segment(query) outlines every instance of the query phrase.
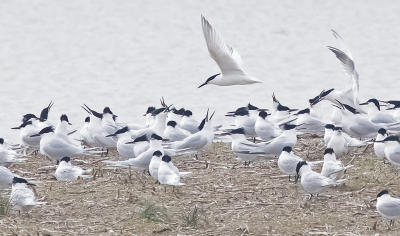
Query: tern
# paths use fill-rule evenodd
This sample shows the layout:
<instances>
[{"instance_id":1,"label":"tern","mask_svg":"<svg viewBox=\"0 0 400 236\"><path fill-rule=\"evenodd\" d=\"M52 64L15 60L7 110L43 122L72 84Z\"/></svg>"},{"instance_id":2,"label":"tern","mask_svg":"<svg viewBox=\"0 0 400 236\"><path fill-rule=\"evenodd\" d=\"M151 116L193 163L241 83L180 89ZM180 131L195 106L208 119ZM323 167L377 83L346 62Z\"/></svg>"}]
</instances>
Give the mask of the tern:
<instances>
[{"instance_id":1,"label":"tern","mask_svg":"<svg viewBox=\"0 0 400 236\"><path fill-rule=\"evenodd\" d=\"M277 157L281 154L284 147L288 146L292 148L294 147L297 142L296 127L299 127L296 125L284 124L283 126L282 124L283 131L281 135L276 138L271 140L272 141L258 143L256 144L248 144L249 148L253 147L253 149L248 151L244 151L240 153L263 153L267 156L270 157Z\"/></svg>"},{"instance_id":2,"label":"tern","mask_svg":"<svg viewBox=\"0 0 400 236\"><path fill-rule=\"evenodd\" d=\"M152 116L152 112L157 108L151 106L149 107L148 108L146 112L143 116L146 116L146 121L145 123L146 127L150 127L152 124L153 126L154 120L155 122L155 118L156 117Z\"/></svg>"},{"instance_id":3,"label":"tern","mask_svg":"<svg viewBox=\"0 0 400 236\"><path fill-rule=\"evenodd\" d=\"M374 142L374 151L377 157L384 158L385 156L385 151L384 153L385 145L386 144L378 142ZM383 141L388 135L386 131L386 129L382 128L378 130L378 133L376 138L375 141ZM385 163L385 160L384 161Z\"/></svg>"},{"instance_id":4,"label":"tern","mask_svg":"<svg viewBox=\"0 0 400 236\"><path fill-rule=\"evenodd\" d=\"M117 150L120 156L121 156L126 159L135 158L136 156L134 150L134 149L131 144L127 144L125 143L133 141L131 137L131 133L129 131L128 125L118 130L113 134L108 135L105 137L116 137L118 138L117 145Z\"/></svg>"},{"instance_id":5,"label":"tern","mask_svg":"<svg viewBox=\"0 0 400 236\"><path fill-rule=\"evenodd\" d=\"M222 72L212 76L206 80L207 81L198 87L199 88L208 84L212 84L220 86L243 85L258 83L263 83L260 80L250 76L242 69L242 59L240 55L230 46L224 41L222 37L211 25L203 16L201 17L202 23L203 31L207 46L211 57L218 65L221 71Z\"/></svg>"},{"instance_id":6,"label":"tern","mask_svg":"<svg viewBox=\"0 0 400 236\"><path fill-rule=\"evenodd\" d=\"M344 174L346 170L347 169L353 166L354 165L350 165L345 167L341 161L336 159L335 152L334 154L334 149L330 148L327 148L324 153L324 161L321 173L323 176L328 177L335 180L339 180L343 179Z\"/></svg>"},{"instance_id":7,"label":"tern","mask_svg":"<svg viewBox=\"0 0 400 236\"><path fill-rule=\"evenodd\" d=\"M339 35L338 33L332 30L333 34L339 41L342 47L346 52L346 53L334 47L328 46L328 49L332 51L340 62L342 68L345 74L350 76L350 82L346 88L342 91L338 91L334 89L330 89L326 91L325 90L320 93L320 97L319 101L324 99L328 100L337 105L339 105L338 101L344 103L348 104L353 107L358 108L359 103L358 99L359 85L359 76L356 70L352 55L347 45Z\"/></svg>"},{"instance_id":8,"label":"tern","mask_svg":"<svg viewBox=\"0 0 400 236\"><path fill-rule=\"evenodd\" d=\"M22 178L16 177L13 178L12 187L12 191L10 197L10 204L13 205L13 209L19 211L21 214L21 210L23 212L27 212L31 210L34 206L38 205L45 204L45 202L38 202L36 201L34 192L29 187L30 185L34 185L35 184L28 183L28 181Z\"/></svg>"},{"instance_id":9,"label":"tern","mask_svg":"<svg viewBox=\"0 0 400 236\"><path fill-rule=\"evenodd\" d=\"M87 178L91 177L92 169L88 170L84 170L81 168L77 166L72 166L71 162L69 157L63 157L60 162L58 166L54 175L59 181L70 181L78 179L78 177Z\"/></svg>"},{"instance_id":10,"label":"tern","mask_svg":"<svg viewBox=\"0 0 400 236\"><path fill-rule=\"evenodd\" d=\"M264 111L260 111L262 112L259 112L259 117L258 117L254 126L255 131L258 137L265 141L269 141L281 135L282 131L275 123L271 122L268 118L268 113Z\"/></svg>"},{"instance_id":11,"label":"tern","mask_svg":"<svg viewBox=\"0 0 400 236\"><path fill-rule=\"evenodd\" d=\"M180 127L188 131L192 134L199 132L198 128L200 124L197 120L194 119L193 114L190 110L185 110L183 117L180 123Z\"/></svg>"},{"instance_id":12,"label":"tern","mask_svg":"<svg viewBox=\"0 0 400 236\"><path fill-rule=\"evenodd\" d=\"M49 127L44 128L37 134L30 136L32 137L41 136L40 145L40 150L41 154L59 162L63 157L68 156L86 155L100 153L104 153L101 151L93 151L93 149L83 149L79 147L72 145L66 142L62 139L54 135L54 131L53 127L49 126Z\"/></svg>"},{"instance_id":13,"label":"tern","mask_svg":"<svg viewBox=\"0 0 400 236\"><path fill-rule=\"evenodd\" d=\"M77 146L79 146L73 142L69 139L68 134L69 133L67 129L68 125L72 125L69 121L67 116L64 113L62 116L61 114L60 120L57 125L54 132L57 137L62 139L69 144Z\"/></svg>"},{"instance_id":14,"label":"tern","mask_svg":"<svg viewBox=\"0 0 400 236\"><path fill-rule=\"evenodd\" d=\"M397 219L400 219L400 199L398 198L391 197L388 191L389 190L383 190L376 196L378 197L372 201L377 201L376 208L379 213L385 220L389 220L390 222L389 227L393 225L394 225L394 221Z\"/></svg>"},{"instance_id":15,"label":"tern","mask_svg":"<svg viewBox=\"0 0 400 236\"><path fill-rule=\"evenodd\" d=\"M293 115L299 117L296 121L296 125L301 125L304 130L303 132L308 133L310 133L320 135L324 132L324 130L326 123L317 118L314 117L310 115L310 110L311 109L307 108L297 112L297 113Z\"/></svg>"},{"instance_id":16,"label":"tern","mask_svg":"<svg viewBox=\"0 0 400 236\"><path fill-rule=\"evenodd\" d=\"M31 137L32 135L37 134L40 130L40 129L33 125L32 120L29 120L25 122L18 127L10 128L13 129L19 129L20 131L20 137L21 141L25 146L36 149L36 150L40 148L40 142L41 138L40 136L36 137Z\"/></svg>"},{"instance_id":17,"label":"tern","mask_svg":"<svg viewBox=\"0 0 400 236\"><path fill-rule=\"evenodd\" d=\"M310 165L308 165L306 161L301 161L297 164L296 171L297 174L295 182L297 183L298 180L301 175L301 184L305 190L307 192L311 195L309 199L310 201L315 193L317 196L321 193L325 191L329 188L345 181L345 179L339 180L334 180L319 173L312 171Z\"/></svg>"},{"instance_id":18,"label":"tern","mask_svg":"<svg viewBox=\"0 0 400 236\"><path fill-rule=\"evenodd\" d=\"M288 146L284 147L278 159L278 166L281 171L285 174L289 175L289 182L290 180L291 175L295 175L296 177L296 169L297 165L300 161L304 161L302 158L296 155L292 152L292 147ZM313 162L308 162L308 163L311 167L312 168L316 167L317 164L322 163L322 161L315 161Z\"/></svg>"},{"instance_id":19,"label":"tern","mask_svg":"<svg viewBox=\"0 0 400 236\"><path fill-rule=\"evenodd\" d=\"M123 161L102 161L105 163L111 164L115 166L122 167L130 167L134 170L149 170L149 165L152 159L153 155L155 151L160 151L164 155L164 151L162 145L162 138L156 134L154 132L151 136L149 149L143 152L135 158L130 159ZM133 142L127 142L130 143L135 143Z\"/></svg>"},{"instance_id":20,"label":"tern","mask_svg":"<svg viewBox=\"0 0 400 236\"><path fill-rule=\"evenodd\" d=\"M179 127L177 122L173 120L169 120L171 121L168 121L167 126L164 132L163 137L163 138L172 142L179 141L180 141L186 138L192 134L188 131Z\"/></svg>"},{"instance_id":21,"label":"tern","mask_svg":"<svg viewBox=\"0 0 400 236\"><path fill-rule=\"evenodd\" d=\"M161 184L163 184L175 186L181 186L186 184L180 182L180 179L181 175L186 175L192 173L190 172L179 172L178 168L174 166L172 162L171 161L171 157L167 155L163 156L163 157L158 169L158 179Z\"/></svg>"},{"instance_id":22,"label":"tern","mask_svg":"<svg viewBox=\"0 0 400 236\"><path fill-rule=\"evenodd\" d=\"M208 116L208 110L205 118L204 118L198 128L199 132L195 133L180 141L175 141L177 142L170 143L170 147L175 150L189 150L198 152L198 151L206 149L212 144L214 138L214 134L211 120L215 112L209 117Z\"/></svg>"},{"instance_id":23,"label":"tern","mask_svg":"<svg viewBox=\"0 0 400 236\"><path fill-rule=\"evenodd\" d=\"M185 110L186 109L182 108L178 110L176 108L172 108L171 111L173 112L169 112L167 118L166 122L168 123L170 121L175 121L178 125L178 127L183 117Z\"/></svg>"},{"instance_id":24,"label":"tern","mask_svg":"<svg viewBox=\"0 0 400 236\"><path fill-rule=\"evenodd\" d=\"M236 128L243 128L247 137L251 137L253 138L257 137L257 134L255 130L256 117L251 117L249 111L248 107L245 107L237 109L235 113L231 114L230 113L224 116L230 116L235 117L235 122Z\"/></svg>"},{"instance_id":25,"label":"tern","mask_svg":"<svg viewBox=\"0 0 400 236\"><path fill-rule=\"evenodd\" d=\"M366 105L367 107L368 118L371 122L376 123L387 123L385 124L391 123L400 122L400 120L399 120L390 114L386 113L381 111L381 108L378 100L374 98L370 99L367 102L359 104L360 105Z\"/></svg>"},{"instance_id":26,"label":"tern","mask_svg":"<svg viewBox=\"0 0 400 236\"><path fill-rule=\"evenodd\" d=\"M398 167L400 167L400 149L399 136L395 135L397 136L389 136L384 139L380 141L373 141L376 143L382 143L382 141L385 145L385 149L384 150L385 156L389 161L389 162Z\"/></svg>"},{"instance_id":27,"label":"tern","mask_svg":"<svg viewBox=\"0 0 400 236\"><path fill-rule=\"evenodd\" d=\"M249 166L251 160L252 161L253 161L261 159L265 156L261 154L243 153L239 153L242 151L246 151L250 148L249 147L248 145L252 144L251 142L246 139L245 132L243 128L239 128L237 129L232 130L228 133L224 133L221 135L229 135L232 139L232 150L235 155L240 159L245 162L245 167L246 165L247 161Z\"/></svg>"},{"instance_id":28,"label":"tern","mask_svg":"<svg viewBox=\"0 0 400 236\"><path fill-rule=\"evenodd\" d=\"M18 158L21 157L24 155L18 153L15 151L10 149L5 145L4 144L4 139L2 138L0 138L0 166L3 166L8 167L15 162L21 162L26 160L27 159Z\"/></svg>"}]
</instances>

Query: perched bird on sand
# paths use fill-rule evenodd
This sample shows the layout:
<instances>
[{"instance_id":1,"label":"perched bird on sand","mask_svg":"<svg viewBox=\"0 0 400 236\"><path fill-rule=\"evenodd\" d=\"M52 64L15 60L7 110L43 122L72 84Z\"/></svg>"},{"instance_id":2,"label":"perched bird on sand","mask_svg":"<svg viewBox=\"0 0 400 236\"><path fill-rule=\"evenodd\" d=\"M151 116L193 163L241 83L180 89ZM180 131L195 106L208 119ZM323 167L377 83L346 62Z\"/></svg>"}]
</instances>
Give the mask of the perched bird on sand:
<instances>
[{"instance_id":1,"label":"perched bird on sand","mask_svg":"<svg viewBox=\"0 0 400 236\"><path fill-rule=\"evenodd\" d=\"M70 181L78 179L78 177L87 178L91 177L92 169L88 170L84 170L81 168L77 166L72 166L71 162L69 157L63 157L60 162L58 166L54 175L59 181Z\"/></svg>"}]
</instances>

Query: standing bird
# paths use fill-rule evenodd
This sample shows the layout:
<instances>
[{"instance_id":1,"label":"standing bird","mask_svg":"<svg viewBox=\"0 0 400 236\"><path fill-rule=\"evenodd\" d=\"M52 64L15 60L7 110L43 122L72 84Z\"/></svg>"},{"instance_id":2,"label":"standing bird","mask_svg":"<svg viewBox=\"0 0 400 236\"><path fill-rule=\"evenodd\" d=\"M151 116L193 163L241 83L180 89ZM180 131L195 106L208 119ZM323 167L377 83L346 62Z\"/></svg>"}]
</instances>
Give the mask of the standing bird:
<instances>
[{"instance_id":1,"label":"standing bird","mask_svg":"<svg viewBox=\"0 0 400 236\"><path fill-rule=\"evenodd\" d=\"M265 141L269 141L281 135L282 131L278 126L271 122L268 118L268 113L264 111L260 111L262 112L259 112L259 117L258 117L254 126L255 131L258 137Z\"/></svg>"},{"instance_id":2,"label":"standing bird","mask_svg":"<svg viewBox=\"0 0 400 236\"><path fill-rule=\"evenodd\" d=\"M10 197L10 204L13 205L13 209L19 211L19 213L23 212L27 212L31 210L34 206L42 204L45 204L45 202L38 202L36 201L34 192L29 187L30 185L34 185L35 184L28 183L25 179L17 177L13 177L12 187L12 191Z\"/></svg>"},{"instance_id":3,"label":"standing bird","mask_svg":"<svg viewBox=\"0 0 400 236\"><path fill-rule=\"evenodd\" d=\"M118 138L117 145L117 150L120 156L121 156L126 159L135 158L134 148L129 144L125 144L128 142L134 141L131 138L131 134L129 131L129 130L128 126L125 126L125 127L118 130L113 134L108 135L105 137L116 137Z\"/></svg>"},{"instance_id":4,"label":"standing bird","mask_svg":"<svg viewBox=\"0 0 400 236\"><path fill-rule=\"evenodd\" d=\"M385 220L389 220L390 222L389 227L393 225L394 225L394 220L399 219L400 219L400 199L391 197L388 191L389 190L383 190L378 194L376 199L372 201L377 201L376 208L379 213Z\"/></svg>"},{"instance_id":5,"label":"standing bird","mask_svg":"<svg viewBox=\"0 0 400 236\"><path fill-rule=\"evenodd\" d=\"M383 158L385 157L384 148L385 150L385 145L384 143L374 142L374 151L377 157ZM384 140L387 136L387 134L386 129L382 128L378 130L378 133L376 138L375 141L380 141ZM385 164L385 159L384 162Z\"/></svg>"},{"instance_id":6,"label":"standing bird","mask_svg":"<svg viewBox=\"0 0 400 236\"><path fill-rule=\"evenodd\" d=\"M145 125L146 127L150 127L152 124L153 126L154 120L155 122L155 118L156 117L152 116L152 112L157 108L151 106L150 108L149 106L146 112L143 116L146 116L146 120Z\"/></svg>"},{"instance_id":7,"label":"standing bird","mask_svg":"<svg viewBox=\"0 0 400 236\"><path fill-rule=\"evenodd\" d=\"M342 134L342 128L340 127L335 127L334 129L333 127L333 132L331 136L330 140L327 146L328 148L332 148L334 150L335 154L338 158L342 158L342 156L348 152L348 147L345 139Z\"/></svg>"},{"instance_id":8,"label":"standing bird","mask_svg":"<svg viewBox=\"0 0 400 236\"><path fill-rule=\"evenodd\" d=\"M40 147L40 143L41 137L39 136L33 137L31 136L37 134L40 130L40 129L33 125L32 120L29 120L25 122L18 127L10 128L13 129L19 129L20 131L20 138L22 143L26 146L30 148L39 149Z\"/></svg>"},{"instance_id":9,"label":"standing bird","mask_svg":"<svg viewBox=\"0 0 400 236\"><path fill-rule=\"evenodd\" d=\"M215 112L210 116L210 119L208 116L208 110L205 118L204 118L198 128L199 132L195 133L180 141L175 141L177 142L170 143L170 147L175 150L187 150L194 151L199 152L197 151L203 150L209 147L212 143L214 138L214 134L211 120ZM197 153L196 156L197 158Z\"/></svg>"},{"instance_id":10,"label":"standing bird","mask_svg":"<svg viewBox=\"0 0 400 236\"><path fill-rule=\"evenodd\" d=\"M166 155L162 157L162 160L159 166L158 173L158 179L161 184L165 184L174 186L178 186L185 185L185 184L180 182L180 178L182 174L189 174L192 172L179 172L178 168L174 166L172 162L171 161L171 157L167 155Z\"/></svg>"},{"instance_id":11,"label":"standing bird","mask_svg":"<svg viewBox=\"0 0 400 236\"><path fill-rule=\"evenodd\" d=\"M75 146L67 143L62 139L54 135L54 131L53 127L47 127L42 129L39 133L31 136L41 136L40 146L40 150L41 154L59 162L63 157L68 156L86 155L91 154L102 153L102 151L94 151L91 149L83 149L80 147Z\"/></svg>"},{"instance_id":12,"label":"standing bird","mask_svg":"<svg viewBox=\"0 0 400 236\"><path fill-rule=\"evenodd\" d=\"M2 138L0 138L0 166L8 167L15 162L21 162L27 160L25 159L18 158L21 157L24 155L18 153L15 151L8 148L4 143L4 139Z\"/></svg>"},{"instance_id":13,"label":"standing bird","mask_svg":"<svg viewBox=\"0 0 400 236\"><path fill-rule=\"evenodd\" d=\"M164 155L164 151L162 145L162 138L156 134L154 132L151 136L150 143L150 148L135 158L130 159L123 161L102 161L105 163L111 164L115 166L124 167L132 167L133 170L149 170L149 165L152 159L153 155L155 151L160 151ZM132 142L127 142L130 143Z\"/></svg>"},{"instance_id":14,"label":"standing bird","mask_svg":"<svg viewBox=\"0 0 400 236\"><path fill-rule=\"evenodd\" d=\"M331 148L327 148L324 153L324 161L321 173L323 176L328 177L335 180L341 180L343 177L345 172L348 168L352 167L352 165L344 167L343 163L339 160L337 160L333 149Z\"/></svg>"},{"instance_id":15,"label":"standing bird","mask_svg":"<svg viewBox=\"0 0 400 236\"><path fill-rule=\"evenodd\" d=\"M180 123L180 127L188 131L192 134L199 132L198 128L200 124L197 120L194 119L193 114L190 110L185 110L183 117Z\"/></svg>"},{"instance_id":16,"label":"standing bird","mask_svg":"<svg viewBox=\"0 0 400 236\"><path fill-rule=\"evenodd\" d=\"M177 124L177 122L173 120L169 121L168 120L167 126L164 132L163 137L163 138L168 140L172 142L179 141L180 141L186 138L192 134L188 131L179 127Z\"/></svg>"},{"instance_id":17,"label":"standing bird","mask_svg":"<svg viewBox=\"0 0 400 236\"><path fill-rule=\"evenodd\" d=\"M389 161L391 163L396 166L400 167L400 149L399 136L395 135L397 136L389 136L384 139L381 141L375 141L373 142L379 143L383 142L385 144L385 148L384 150L385 156Z\"/></svg>"},{"instance_id":18,"label":"standing bird","mask_svg":"<svg viewBox=\"0 0 400 236\"><path fill-rule=\"evenodd\" d=\"M203 31L207 46L211 57L218 65L222 73L217 74L212 76L206 80L207 81L198 87L199 88L208 84L212 84L220 86L243 85L258 83L263 83L260 80L250 76L242 69L242 58L233 48L226 44L222 37L211 25L202 15L202 23Z\"/></svg>"},{"instance_id":19,"label":"standing bird","mask_svg":"<svg viewBox=\"0 0 400 236\"><path fill-rule=\"evenodd\" d=\"M261 154L243 153L239 153L242 151L247 151L249 147L248 145L253 143L249 142L245 136L245 132L243 128L240 128L232 130L228 133L224 133L221 135L229 135L232 139L232 150L233 152L240 160L245 161L245 167L248 161L248 165L250 165L250 161L253 161L261 159L265 156Z\"/></svg>"},{"instance_id":20,"label":"standing bird","mask_svg":"<svg viewBox=\"0 0 400 236\"><path fill-rule=\"evenodd\" d=\"M87 178L91 177L91 175L92 169L88 170L81 170L83 169L77 166L72 166L71 162L69 157L63 157L60 162L58 166L54 175L59 181L70 181L78 179L78 177Z\"/></svg>"},{"instance_id":21,"label":"standing bird","mask_svg":"<svg viewBox=\"0 0 400 236\"><path fill-rule=\"evenodd\" d=\"M360 105L366 105L367 107L367 112L368 118L371 122L376 123L393 123L400 122L400 120L399 120L390 114L386 113L381 111L380 105L378 100L374 98L370 99L367 102L359 104Z\"/></svg>"},{"instance_id":22,"label":"standing bird","mask_svg":"<svg viewBox=\"0 0 400 236\"><path fill-rule=\"evenodd\" d=\"M60 120L57 125L54 132L57 137L62 139L66 142L72 145L78 146L78 145L71 141L68 136L68 131L67 129L68 125L72 125L71 124L68 119L68 118L64 113L62 116L61 114Z\"/></svg>"},{"instance_id":23,"label":"standing bird","mask_svg":"<svg viewBox=\"0 0 400 236\"><path fill-rule=\"evenodd\" d=\"M301 184L305 190L307 192L311 195L309 199L310 201L315 193L317 196L321 193L325 191L329 188L340 183L344 182L346 180L337 180L337 181L330 178L326 177L319 173L312 171L310 165L308 165L306 161L300 161L297 165L296 170L297 176L295 182L297 183L298 180L301 175Z\"/></svg>"},{"instance_id":24,"label":"standing bird","mask_svg":"<svg viewBox=\"0 0 400 236\"><path fill-rule=\"evenodd\" d=\"M278 168L285 174L289 175L289 182L291 174L296 176L296 169L297 165L300 161L304 161L302 158L296 155L292 152L292 147L288 146L287 146L285 147L284 147L278 159ZM318 164L323 162L321 161L315 161L313 162L307 162L311 167L312 168Z\"/></svg>"}]
</instances>

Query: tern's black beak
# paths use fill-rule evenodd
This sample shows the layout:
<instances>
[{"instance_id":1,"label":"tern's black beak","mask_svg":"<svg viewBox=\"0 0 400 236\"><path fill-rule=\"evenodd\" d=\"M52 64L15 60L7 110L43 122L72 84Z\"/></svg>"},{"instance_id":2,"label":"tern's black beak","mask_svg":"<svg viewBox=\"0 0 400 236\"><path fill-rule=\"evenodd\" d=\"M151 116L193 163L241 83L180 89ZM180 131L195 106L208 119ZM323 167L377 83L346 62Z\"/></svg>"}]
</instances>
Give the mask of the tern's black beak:
<instances>
[{"instance_id":1,"label":"tern's black beak","mask_svg":"<svg viewBox=\"0 0 400 236\"><path fill-rule=\"evenodd\" d=\"M224 116L233 117L236 115L232 114L227 114Z\"/></svg>"},{"instance_id":2,"label":"tern's black beak","mask_svg":"<svg viewBox=\"0 0 400 236\"><path fill-rule=\"evenodd\" d=\"M14 128L10 128L13 129L20 129L20 127L12 127Z\"/></svg>"},{"instance_id":3,"label":"tern's black beak","mask_svg":"<svg viewBox=\"0 0 400 236\"><path fill-rule=\"evenodd\" d=\"M127 142L124 144L134 144L136 142L133 141L129 141L131 142Z\"/></svg>"},{"instance_id":4,"label":"tern's black beak","mask_svg":"<svg viewBox=\"0 0 400 236\"><path fill-rule=\"evenodd\" d=\"M360 105L367 105L369 103L367 102L363 103L358 104Z\"/></svg>"},{"instance_id":5,"label":"tern's black beak","mask_svg":"<svg viewBox=\"0 0 400 236\"><path fill-rule=\"evenodd\" d=\"M31 183L27 183L28 186L36 186L36 185Z\"/></svg>"},{"instance_id":6,"label":"tern's black beak","mask_svg":"<svg viewBox=\"0 0 400 236\"><path fill-rule=\"evenodd\" d=\"M206 82L204 83L197 88L199 88L204 86L208 84L208 82Z\"/></svg>"},{"instance_id":7,"label":"tern's black beak","mask_svg":"<svg viewBox=\"0 0 400 236\"><path fill-rule=\"evenodd\" d=\"M377 201L377 198L374 199L369 202L373 202Z\"/></svg>"},{"instance_id":8,"label":"tern's black beak","mask_svg":"<svg viewBox=\"0 0 400 236\"><path fill-rule=\"evenodd\" d=\"M69 121L68 124L68 125L72 125Z\"/></svg>"},{"instance_id":9,"label":"tern's black beak","mask_svg":"<svg viewBox=\"0 0 400 236\"><path fill-rule=\"evenodd\" d=\"M41 135L39 134L34 134L36 135L32 135L29 137L36 137Z\"/></svg>"},{"instance_id":10,"label":"tern's black beak","mask_svg":"<svg viewBox=\"0 0 400 236\"><path fill-rule=\"evenodd\" d=\"M109 135L105 136L107 137L112 137L117 135L115 134L111 134Z\"/></svg>"},{"instance_id":11,"label":"tern's black beak","mask_svg":"<svg viewBox=\"0 0 400 236\"><path fill-rule=\"evenodd\" d=\"M210 121L211 120L215 113L215 110L210 117L209 120Z\"/></svg>"}]
</instances>

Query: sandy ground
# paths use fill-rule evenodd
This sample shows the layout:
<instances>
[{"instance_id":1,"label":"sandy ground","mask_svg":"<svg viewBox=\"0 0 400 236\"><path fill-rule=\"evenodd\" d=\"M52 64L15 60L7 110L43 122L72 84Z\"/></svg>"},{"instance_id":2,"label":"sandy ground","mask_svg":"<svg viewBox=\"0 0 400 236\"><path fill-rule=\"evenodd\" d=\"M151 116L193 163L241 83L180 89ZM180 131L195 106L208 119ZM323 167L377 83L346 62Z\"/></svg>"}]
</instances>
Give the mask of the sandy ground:
<instances>
[{"instance_id":1,"label":"sandy ground","mask_svg":"<svg viewBox=\"0 0 400 236\"><path fill-rule=\"evenodd\" d=\"M371 146L363 154L364 148L359 148L352 154L343 158L345 164L350 163L356 166L347 171L347 181L344 186L336 186L320 196L308 201L301 185L288 180L278 169L276 161L261 161L247 166L235 159L230 149L230 143L221 143L217 142L207 151L200 154L198 160L188 156L173 158L173 162L182 171L191 171L193 174L181 180L187 185L174 189L156 184L154 179L145 174L118 168L112 168L102 165L100 157L85 157L75 158L72 163L83 168L95 168L97 177L68 182L59 182L53 177L54 170L47 168L51 163L42 156L15 165L9 169L23 176L35 177L44 182L35 187L38 199L48 204L35 207L31 212L19 215L17 211L11 211L8 216L0 216L0 234L9 235L152 235L321 235L370 235L374 234L395 235L400 234L398 223L390 230L377 212L374 204L369 203L381 190L388 189L392 196L400 197L398 171L392 164L383 164L382 160L374 155ZM294 150L296 154L307 160L322 160L324 147L321 138L300 138ZM188 226L185 218L196 206L198 210L197 225ZM154 221L141 218L146 207L152 204L156 207ZM113 151L108 159L117 159L117 153ZM8 192L3 190L2 196L7 196Z\"/></svg>"}]
</instances>

